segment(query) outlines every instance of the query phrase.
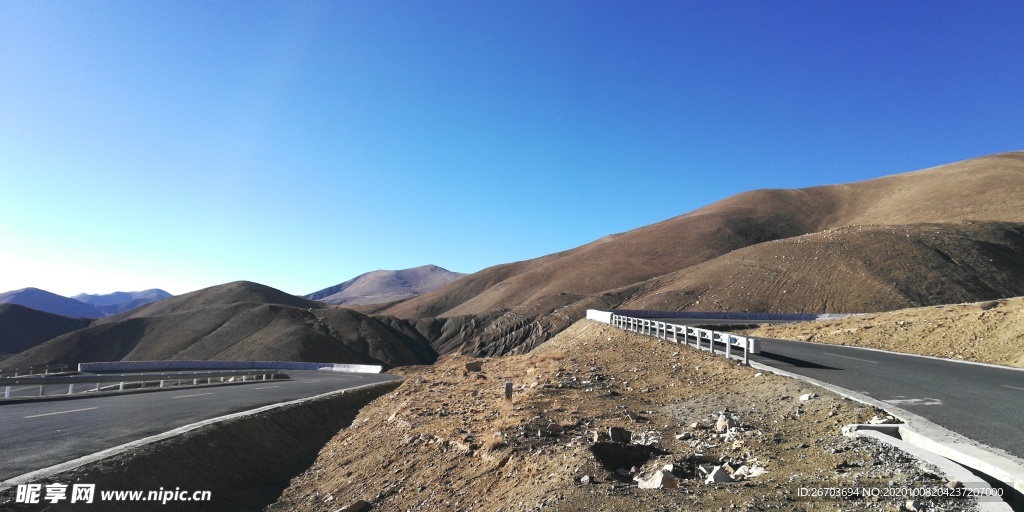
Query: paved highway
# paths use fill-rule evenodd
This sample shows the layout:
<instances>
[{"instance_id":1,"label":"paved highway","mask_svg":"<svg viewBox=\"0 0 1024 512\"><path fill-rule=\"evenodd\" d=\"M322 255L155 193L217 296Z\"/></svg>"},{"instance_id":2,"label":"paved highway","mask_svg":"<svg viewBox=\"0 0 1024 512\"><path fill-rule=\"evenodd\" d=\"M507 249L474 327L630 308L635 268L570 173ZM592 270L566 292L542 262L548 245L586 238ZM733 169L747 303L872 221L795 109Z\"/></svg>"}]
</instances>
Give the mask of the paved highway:
<instances>
[{"instance_id":1,"label":"paved highway","mask_svg":"<svg viewBox=\"0 0 1024 512\"><path fill-rule=\"evenodd\" d=\"M950 430L1024 459L1024 438L1021 434L1024 421L1024 371L851 347L805 342L759 338L761 354L749 356L751 360L783 370L812 378L860 393L909 411ZM668 323L679 323L672 319L656 319Z\"/></svg>"},{"instance_id":2,"label":"paved highway","mask_svg":"<svg viewBox=\"0 0 1024 512\"><path fill-rule=\"evenodd\" d=\"M398 379L394 375L306 371L286 371L291 379L228 386L171 388L165 391L109 396L98 395L74 399L28 403L0 404L0 481L196 422L225 415L347 388Z\"/></svg>"}]
</instances>

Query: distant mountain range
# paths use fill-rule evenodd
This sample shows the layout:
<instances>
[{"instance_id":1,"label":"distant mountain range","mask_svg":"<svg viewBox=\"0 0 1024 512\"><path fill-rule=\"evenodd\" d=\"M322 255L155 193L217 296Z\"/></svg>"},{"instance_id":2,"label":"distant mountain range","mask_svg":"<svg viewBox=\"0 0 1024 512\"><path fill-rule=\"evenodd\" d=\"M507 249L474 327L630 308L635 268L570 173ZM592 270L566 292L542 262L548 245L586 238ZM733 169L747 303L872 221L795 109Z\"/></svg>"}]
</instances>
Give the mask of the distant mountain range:
<instances>
[{"instance_id":1,"label":"distant mountain range","mask_svg":"<svg viewBox=\"0 0 1024 512\"><path fill-rule=\"evenodd\" d=\"M884 311L916 306L980 301L1024 295L1024 152L1012 152L854 183L792 190L758 190L736 195L668 220L604 238L567 251L485 269L423 293L424 283L447 275L440 267L372 272L303 298L251 282L230 283L155 302L93 321L90 326L52 338L4 361L4 366L107 360L172 359L286 360L400 365L432 363L440 354L463 353L482 357L527 352L586 315L586 309L640 308L679 311L736 311L802 313L850 313ZM38 300L41 291L18 293ZM342 308L324 303L335 300L347 306ZM354 306L352 300L379 302Z\"/></svg>"},{"instance_id":2,"label":"distant mountain range","mask_svg":"<svg viewBox=\"0 0 1024 512\"><path fill-rule=\"evenodd\" d=\"M433 363L437 355L424 335L416 330L411 323L387 318L376 318L348 309L328 306L255 283L241 281L207 288L146 305L138 309L96 320L88 327L58 336L3 361L3 367L10 368L55 363L71 364L88 361L153 360L266 360L380 364L389 366Z\"/></svg>"},{"instance_id":3,"label":"distant mountain range","mask_svg":"<svg viewBox=\"0 0 1024 512\"><path fill-rule=\"evenodd\" d=\"M138 292L115 292L110 294L96 295L80 294L70 298L36 288L26 288L0 294L0 304L16 304L42 311L71 318L85 318L94 319L127 311L149 303L173 296L167 292L159 289L151 289Z\"/></svg>"},{"instance_id":4,"label":"distant mountain range","mask_svg":"<svg viewBox=\"0 0 1024 512\"><path fill-rule=\"evenodd\" d=\"M466 274L452 272L435 265L426 265L404 270L378 270L366 273L339 284L304 296L305 298L335 305L364 305L389 303L410 298L433 290L452 283Z\"/></svg>"}]
</instances>

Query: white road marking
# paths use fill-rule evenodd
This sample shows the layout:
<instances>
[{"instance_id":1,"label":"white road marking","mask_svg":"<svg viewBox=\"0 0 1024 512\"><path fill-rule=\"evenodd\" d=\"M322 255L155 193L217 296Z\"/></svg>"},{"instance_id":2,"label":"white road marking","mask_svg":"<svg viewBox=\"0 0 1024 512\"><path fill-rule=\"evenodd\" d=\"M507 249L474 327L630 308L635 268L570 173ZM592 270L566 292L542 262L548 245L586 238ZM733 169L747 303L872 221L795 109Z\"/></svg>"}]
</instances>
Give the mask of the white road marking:
<instances>
[{"instance_id":1,"label":"white road marking","mask_svg":"<svg viewBox=\"0 0 1024 512\"><path fill-rule=\"evenodd\" d=\"M85 408L65 411L48 413L28 416L23 417L26 419L46 416L62 414L77 412L98 409L98 407L91 407L89 408Z\"/></svg>"},{"instance_id":2,"label":"white road marking","mask_svg":"<svg viewBox=\"0 0 1024 512\"><path fill-rule=\"evenodd\" d=\"M316 383L321 381L319 380L314 380L310 381L303 381L306 383Z\"/></svg>"},{"instance_id":3,"label":"white road marking","mask_svg":"<svg viewBox=\"0 0 1024 512\"><path fill-rule=\"evenodd\" d=\"M171 397L173 399L190 397L201 396L209 395L213 394L212 392L210 393L205 393L188 395L184 395Z\"/></svg>"},{"instance_id":4,"label":"white road marking","mask_svg":"<svg viewBox=\"0 0 1024 512\"><path fill-rule=\"evenodd\" d=\"M1024 388L1012 386L1006 385L1002 385L1002 387L1004 387L1019 390L1024 391Z\"/></svg>"},{"instance_id":5,"label":"white road marking","mask_svg":"<svg viewBox=\"0 0 1024 512\"><path fill-rule=\"evenodd\" d=\"M914 399L897 399L883 400L884 402L896 405L942 405L942 401L938 399L930 398Z\"/></svg>"},{"instance_id":6,"label":"white road marking","mask_svg":"<svg viewBox=\"0 0 1024 512\"><path fill-rule=\"evenodd\" d=\"M878 362L854 357L847 356L831 353L825 352L821 352L824 354L850 359L857 360L865 362L873 363L874 364L878 364Z\"/></svg>"},{"instance_id":7,"label":"white road marking","mask_svg":"<svg viewBox=\"0 0 1024 512\"><path fill-rule=\"evenodd\" d=\"M262 387L252 388L257 390L262 389L266 389L277 388L281 386L264 386L266 387Z\"/></svg>"}]
</instances>

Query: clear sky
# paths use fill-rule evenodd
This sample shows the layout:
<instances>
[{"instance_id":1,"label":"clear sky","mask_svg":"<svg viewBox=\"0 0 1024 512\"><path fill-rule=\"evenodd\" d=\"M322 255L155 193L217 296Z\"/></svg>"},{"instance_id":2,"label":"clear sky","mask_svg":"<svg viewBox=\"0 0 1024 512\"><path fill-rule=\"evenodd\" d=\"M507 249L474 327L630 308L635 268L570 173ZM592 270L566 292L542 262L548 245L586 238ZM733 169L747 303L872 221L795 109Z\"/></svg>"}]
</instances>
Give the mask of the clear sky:
<instances>
[{"instance_id":1,"label":"clear sky","mask_svg":"<svg viewBox=\"0 0 1024 512\"><path fill-rule=\"evenodd\" d=\"M569 249L608 235L666 219L745 190L850 182L1024 147L1024 1L612 1L504 0L428 1L82 1L0 0L0 292L31 286L66 295L159 287L176 294L235 280L252 280L296 294L309 293L372 270L406 268L431 263L462 273Z\"/></svg>"}]
</instances>

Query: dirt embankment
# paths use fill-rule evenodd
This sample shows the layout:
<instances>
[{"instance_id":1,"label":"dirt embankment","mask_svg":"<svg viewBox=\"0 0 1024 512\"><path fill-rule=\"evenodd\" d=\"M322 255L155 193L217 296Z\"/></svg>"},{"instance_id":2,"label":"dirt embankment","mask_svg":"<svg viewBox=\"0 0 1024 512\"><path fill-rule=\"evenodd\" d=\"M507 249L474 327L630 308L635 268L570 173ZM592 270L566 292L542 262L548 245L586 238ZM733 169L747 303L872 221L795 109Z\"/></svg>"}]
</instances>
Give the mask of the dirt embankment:
<instances>
[{"instance_id":1,"label":"dirt embankment","mask_svg":"<svg viewBox=\"0 0 1024 512\"><path fill-rule=\"evenodd\" d=\"M747 332L752 336L806 341L881 349L890 351L957 359L1024 368L1024 296L1009 299L965 304L915 308L851 317L845 319L777 325L767 325Z\"/></svg>"},{"instance_id":2,"label":"dirt embankment","mask_svg":"<svg viewBox=\"0 0 1024 512\"><path fill-rule=\"evenodd\" d=\"M902 503L897 500L837 500L800 497L800 487L858 487L903 488L945 484L942 479L913 459L869 439L852 439L841 436L842 425L866 422L880 412L792 379L757 372L717 356L582 320L529 354L481 360L452 355L429 367L393 369L408 376L400 388L362 409L353 424L328 442L311 468L296 478L269 511L337 511L362 499L374 510L566 510L715 510L739 507L744 510L890 510ZM673 488L641 489L637 481L656 477L679 484ZM970 509L971 503L932 502L929 509ZM512 400L504 399L506 381L514 386ZM630 432L630 442L622 442L617 426ZM718 476L721 482L706 484L708 474ZM480 371L467 363L483 362Z\"/></svg>"}]
</instances>

